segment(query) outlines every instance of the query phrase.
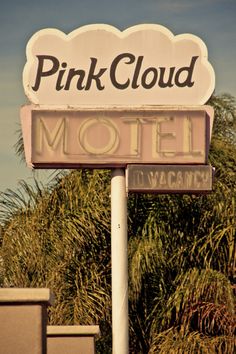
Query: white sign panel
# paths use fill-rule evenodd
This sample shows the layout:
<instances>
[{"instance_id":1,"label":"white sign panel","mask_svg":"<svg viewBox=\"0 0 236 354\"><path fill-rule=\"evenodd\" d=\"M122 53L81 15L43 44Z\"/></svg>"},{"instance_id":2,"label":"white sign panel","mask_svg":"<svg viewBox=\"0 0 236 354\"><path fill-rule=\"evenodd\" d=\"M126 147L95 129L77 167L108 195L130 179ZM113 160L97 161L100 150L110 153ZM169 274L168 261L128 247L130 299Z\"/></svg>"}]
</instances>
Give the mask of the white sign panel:
<instances>
[{"instance_id":1,"label":"white sign panel","mask_svg":"<svg viewBox=\"0 0 236 354\"><path fill-rule=\"evenodd\" d=\"M174 35L165 27L158 25L139 25L129 28L122 32L116 28L108 25L89 25L77 29L70 33L66 34L56 29L43 29L32 36L27 45L27 60L23 74L23 83L25 92L31 102L35 104L46 105L174 105L202 105L208 100L214 90L215 78L213 69L208 60L207 49L203 41L196 36L189 34Z\"/></svg>"}]
</instances>

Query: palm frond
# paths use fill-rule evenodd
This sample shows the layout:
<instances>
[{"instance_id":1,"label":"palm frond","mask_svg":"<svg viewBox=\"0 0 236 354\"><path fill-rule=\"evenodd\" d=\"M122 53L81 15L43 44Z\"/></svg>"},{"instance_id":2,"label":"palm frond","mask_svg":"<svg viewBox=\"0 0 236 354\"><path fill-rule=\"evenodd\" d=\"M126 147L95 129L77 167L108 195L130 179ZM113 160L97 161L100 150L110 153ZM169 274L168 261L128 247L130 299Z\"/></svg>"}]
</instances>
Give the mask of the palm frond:
<instances>
[{"instance_id":1,"label":"palm frond","mask_svg":"<svg viewBox=\"0 0 236 354\"><path fill-rule=\"evenodd\" d=\"M149 354L164 354L168 353L173 354L216 354L234 354L236 347L236 339L229 336L220 336L216 338L207 336L201 333L197 332L186 332L182 329L178 330L175 328L171 328L167 330L156 335L152 342L151 347Z\"/></svg>"},{"instance_id":2,"label":"palm frond","mask_svg":"<svg viewBox=\"0 0 236 354\"><path fill-rule=\"evenodd\" d=\"M235 300L232 287L229 281L222 273L209 269L202 270L192 269L180 277L178 286L173 294L169 299L167 305L167 310L164 314L163 323L164 327L172 325L178 326L182 326L188 330L197 330L204 333L218 334L220 333L229 335L234 333L235 329Z\"/></svg>"}]
</instances>

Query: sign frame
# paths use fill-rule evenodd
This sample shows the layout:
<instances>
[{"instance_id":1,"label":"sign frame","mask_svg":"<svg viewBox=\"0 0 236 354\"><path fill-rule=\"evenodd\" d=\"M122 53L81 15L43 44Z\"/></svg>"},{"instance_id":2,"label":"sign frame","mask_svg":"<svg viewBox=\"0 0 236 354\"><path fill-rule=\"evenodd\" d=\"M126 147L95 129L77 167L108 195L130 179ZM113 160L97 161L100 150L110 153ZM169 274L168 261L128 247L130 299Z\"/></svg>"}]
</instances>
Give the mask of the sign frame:
<instances>
[{"instance_id":1,"label":"sign frame","mask_svg":"<svg viewBox=\"0 0 236 354\"><path fill-rule=\"evenodd\" d=\"M206 105L202 106L187 106L183 107L169 106L159 106L109 107L71 107L57 106L59 107L46 106L26 105L21 108L21 118L25 152L27 164L31 167L36 168L104 168L126 167L129 164L135 163L150 164L206 164L213 124L214 114L212 107ZM185 160L182 153L166 153L161 157L151 156L150 151L145 152L141 157L129 157L127 152L122 156L115 156L116 150L113 154L95 154L93 150L86 152L84 160L72 160L68 158L69 153L66 152L60 159L56 160L53 151L42 153L39 159L36 154L36 146L39 134L35 127L37 117L37 115L44 113L55 119L57 126L52 128L54 132L47 140L47 145L59 144L56 140L62 139L62 135L66 132L59 130L61 129L56 118L59 114L71 116L74 120L74 124L80 124L78 119L74 116L86 115L88 117L96 117L98 113L112 120L112 117L129 117L126 119L139 119L148 122L148 119L158 119L163 116L163 119L170 120L169 116L176 115L175 129L179 129L181 119L185 118L189 115L198 113L205 121L204 136L200 137L204 146L202 156L191 156L191 153ZM140 124L141 129L148 129L148 135L144 135L150 145L155 138L156 133L151 125ZM171 133L171 137L164 137L170 132L167 130L168 133L161 133L166 141L173 139L171 143L175 144L176 135L179 134L177 130ZM144 150L146 141L140 143L140 150ZM128 128L132 124L124 124L123 131ZM48 127L44 128L44 135L49 134ZM130 137L126 137L126 144L132 145L132 142L127 141ZM198 130L195 134L195 141L198 140ZM194 117L196 123L200 123L198 117ZM164 121L165 125L173 123ZM118 141L119 147L121 146L121 141ZM178 143L182 144L181 138ZM138 128L135 125L136 133ZM115 132L117 128L112 128ZM52 150L51 146L47 149ZM117 125L122 123L118 121Z\"/></svg>"},{"instance_id":2,"label":"sign frame","mask_svg":"<svg viewBox=\"0 0 236 354\"><path fill-rule=\"evenodd\" d=\"M127 192L136 193L170 194L191 194L208 193L212 191L212 187L214 171L213 167L209 165L144 165L140 164L134 165L128 165L126 171L126 184Z\"/></svg>"}]
</instances>

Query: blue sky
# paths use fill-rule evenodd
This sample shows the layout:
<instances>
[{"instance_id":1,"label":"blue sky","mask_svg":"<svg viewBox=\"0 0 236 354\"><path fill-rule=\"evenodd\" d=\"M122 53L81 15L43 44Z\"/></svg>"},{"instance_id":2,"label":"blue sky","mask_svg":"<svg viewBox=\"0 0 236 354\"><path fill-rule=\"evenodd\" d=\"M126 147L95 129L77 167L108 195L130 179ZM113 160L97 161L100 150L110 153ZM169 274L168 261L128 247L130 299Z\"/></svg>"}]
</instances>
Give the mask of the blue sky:
<instances>
[{"instance_id":1,"label":"blue sky","mask_svg":"<svg viewBox=\"0 0 236 354\"><path fill-rule=\"evenodd\" d=\"M115 0L69 0L65 1L47 0L36 1L32 0L15 0L7 1L3 0L1 4L0 17L0 192L10 188L15 190L20 179L24 179L31 183L32 175L31 170L23 164L15 154L14 145L17 139L16 131L20 128L19 112L20 106L28 102L22 87L22 72L25 62L25 47L30 37L37 31L44 28L57 28L67 33L83 25L95 23L105 23L115 26L121 30L133 25L141 23L154 23L163 25L175 34L190 33L198 36L207 44L209 59L215 70L216 76L216 93L228 92L236 97L236 0ZM45 181L46 175L43 171L37 175Z\"/></svg>"}]
</instances>

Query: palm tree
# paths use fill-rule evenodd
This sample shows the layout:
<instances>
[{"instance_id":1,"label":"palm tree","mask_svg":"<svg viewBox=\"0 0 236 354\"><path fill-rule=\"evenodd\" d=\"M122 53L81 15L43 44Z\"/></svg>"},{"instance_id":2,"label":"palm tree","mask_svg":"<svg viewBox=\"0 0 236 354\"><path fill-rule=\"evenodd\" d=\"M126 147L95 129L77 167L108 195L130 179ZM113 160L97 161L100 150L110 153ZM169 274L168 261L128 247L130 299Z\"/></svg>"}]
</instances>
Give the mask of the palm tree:
<instances>
[{"instance_id":1,"label":"palm tree","mask_svg":"<svg viewBox=\"0 0 236 354\"><path fill-rule=\"evenodd\" d=\"M29 287L50 287L56 294L56 305L50 310L50 323L67 324L77 323L88 324L97 323L101 318L105 319L110 317L110 224L109 194L108 173L96 171L75 171L68 175L54 181L54 186L49 189L42 189L37 185L36 191L24 184L22 185L27 193L28 202L24 200L20 194L16 195L9 191L3 195L2 202L6 207L11 203L10 209L5 209L1 217L5 219L3 230L1 256L4 261L4 286ZM11 204L13 199L15 205Z\"/></svg>"},{"instance_id":2,"label":"palm tree","mask_svg":"<svg viewBox=\"0 0 236 354\"><path fill-rule=\"evenodd\" d=\"M217 102L216 121L209 159L216 168L213 193L209 195L197 196L134 196L130 203L130 215L135 215L135 219L129 223L133 229L134 234L139 234L139 241L135 238L131 240L131 265L130 270L131 298L135 331L139 328L135 352L146 353L220 353L233 354L236 348L235 335L235 323L236 245L235 231L236 227L235 208L236 186L236 157L235 120L235 101L226 94L222 99L222 107L220 107L220 98L215 96L212 100L213 105ZM221 123L219 114L224 115L224 135L221 134ZM140 303L142 311L138 311ZM141 220L138 224L135 220Z\"/></svg>"},{"instance_id":3,"label":"palm tree","mask_svg":"<svg viewBox=\"0 0 236 354\"><path fill-rule=\"evenodd\" d=\"M189 195L159 195L131 194L128 199L129 273L130 349L130 353L220 353L233 354L235 349L235 275L236 253L235 228L236 162L235 127L235 101L230 95L214 96L211 102L215 108L216 117L210 153L210 161L216 168L213 194L199 196ZM110 171L90 171L84 170L58 174L48 186L43 187L36 184L32 187L22 182L19 192L7 191L1 195L0 280L2 286L49 286L56 295L56 303L49 313L51 324L99 324L102 331L102 336L98 344L98 353L110 353L111 330L110 239ZM22 151L22 145L18 143L18 151Z\"/></svg>"}]
</instances>

